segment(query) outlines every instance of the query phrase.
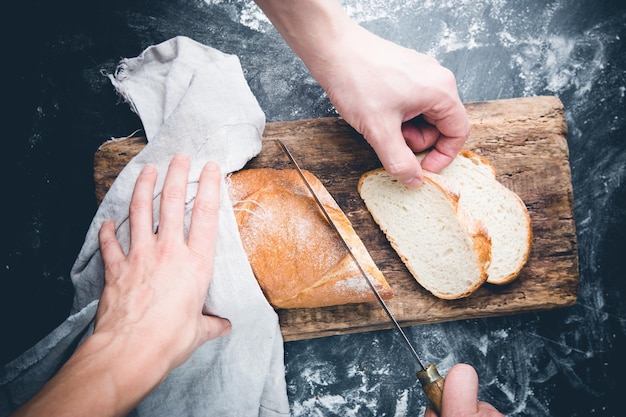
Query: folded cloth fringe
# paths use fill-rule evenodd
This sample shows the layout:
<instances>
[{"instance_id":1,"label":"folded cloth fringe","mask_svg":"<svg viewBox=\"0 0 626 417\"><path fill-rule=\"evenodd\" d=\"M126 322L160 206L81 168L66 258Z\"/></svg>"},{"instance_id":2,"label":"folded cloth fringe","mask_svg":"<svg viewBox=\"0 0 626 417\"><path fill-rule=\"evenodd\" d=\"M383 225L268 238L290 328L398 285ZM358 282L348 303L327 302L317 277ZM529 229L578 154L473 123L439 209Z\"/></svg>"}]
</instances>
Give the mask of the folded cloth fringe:
<instances>
[{"instance_id":1,"label":"folded cloth fringe","mask_svg":"<svg viewBox=\"0 0 626 417\"><path fill-rule=\"evenodd\" d=\"M260 152L265 118L243 75L238 57L221 52L185 37L177 37L148 48L139 57L122 60L115 73L109 76L116 90L140 117L149 143L120 173L102 202L92 222L71 273L76 292L70 317L42 341L3 368L0 375L0 415L5 415L28 399L49 379L82 339L90 334L98 300L103 288L103 265L99 250L98 231L104 219L113 219L117 226L117 236L126 251L129 246L128 207L136 179L142 167L149 163L158 168L160 174L155 190L154 219L158 219L158 201L169 161L176 153L185 152L191 159L185 219L188 227L200 171L208 160L217 161L224 176L243 167L245 163ZM176 369L132 412L131 416L218 416L289 416L285 377L283 343L276 313L267 302L255 279L242 246L223 177L214 276L206 298L205 311L229 319L232 324L232 334L207 343L198 349L187 362Z\"/></svg>"}]
</instances>

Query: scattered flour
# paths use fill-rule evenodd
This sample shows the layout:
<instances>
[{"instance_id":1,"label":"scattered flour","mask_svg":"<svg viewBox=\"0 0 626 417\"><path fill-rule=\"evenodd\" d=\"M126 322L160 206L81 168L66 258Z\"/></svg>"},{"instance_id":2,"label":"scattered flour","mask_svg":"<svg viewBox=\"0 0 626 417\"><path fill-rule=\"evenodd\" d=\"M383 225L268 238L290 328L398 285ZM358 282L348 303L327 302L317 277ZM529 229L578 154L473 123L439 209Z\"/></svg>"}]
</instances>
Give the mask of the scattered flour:
<instances>
[{"instance_id":1,"label":"scattered flour","mask_svg":"<svg viewBox=\"0 0 626 417\"><path fill-rule=\"evenodd\" d=\"M360 24L394 38L399 43L427 52L441 62L459 64L460 93L467 101L503 98L513 94L529 96L549 94L567 98L566 116L571 123L569 133L572 145L578 145L586 123L593 106L603 106L606 100L612 100L608 110L623 109L626 92L624 69L611 67L608 58L610 50L621 42L617 29L626 16L618 15L594 26L588 26L577 32L560 23L563 18L579 21L574 4L561 0L522 3L504 0L339 0L347 13ZM470 323L449 323L444 326L425 326L408 332L443 373L468 358L455 356L454 352L476 352L474 365L479 373L485 400L510 400L510 409L500 410L511 416L523 416L534 410L534 415L549 415L549 395L536 388L560 373L564 374L576 388L584 392L593 392L575 366L578 358L589 356L606 345L602 332L587 325L587 319L575 315L581 322L564 323L574 329L559 336L538 334L532 323L512 326L503 318L503 328L494 332L481 327L472 333ZM354 352L355 361L338 375L332 360L317 362L317 352L307 352L306 366L313 369L291 371L292 408L293 416L356 415L381 415L379 393L384 389L373 378L373 369L360 369L359 358L370 358L371 353ZM252 0L237 2L238 13L232 18L251 29L264 34L274 29ZM595 273L599 232L593 228L592 213L579 213L580 239L590 247L584 255L591 258L583 262ZM415 398L408 384L397 392L395 416L401 416L414 409ZM604 294L599 292L591 298L582 286L581 298L597 317L597 322L607 320L601 313L605 308ZM604 180L603 199L620 185L618 175ZM483 84L470 82L476 67L485 72L479 75L493 81L486 90ZM618 129L624 116L615 110L615 116L608 126L598 126L606 131ZM600 97L596 100L588 100L598 90L614 92L614 97ZM203 0L210 5L231 5L230 0ZM348 387L335 381L344 380L347 376L356 383ZM386 369L380 365L381 372L398 373L396 366ZM463 85L463 76L471 79ZM367 349L378 349L375 344Z\"/></svg>"},{"instance_id":2,"label":"scattered flour","mask_svg":"<svg viewBox=\"0 0 626 417\"><path fill-rule=\"evenodd\" d=\"M402 392L402 393L399 397L396 403L396 408L395 417L402 417L407 415L409 394L408 396L408 390L406 390Z\"/></svg>"},{"instance_id":3,"label":"scattered flour","mask_svg":"<svg viewBox=\"0 0 626 417\"><path fill-rule=\"evenodd\" d=\"M601 27L592 28L583 33L566 35L553 32L553 20L571 5L563 0L558 0L542 6L524 8L522 15L504 0L446 1L421 0L341 0L340 3L352 19L361 24L378 21L385 21L394 24L409 16L415 21L416 29L425 41L425 52L441 60L448 54L458 51L482 48L508 51L510 68L518 72L518 76L523 84L524 95L535 95L539 90L558 95L569 89L575 89L576 97L582 97L591 90L594 82L601 76L605 66L605 44L620 41L619 36L610 37L604 34ZM253 30L264 33L274 30L269 20L252 0L244 0L236 4L237 10L233 17L241 24ZM427 20L436 33L425 35L418 29ZM229 0L203 0L208 5L231 5ZM621 95L625 94L622 86Z\"/></svg>"},{"instance_id":4,"label":"scattered flour","mask_svg":"<svg viewBox=\"0 0 626 417\"><path fill-rule=\"evenodd\" d=\"M244 26L259 32L265 33L273 28L271 23L254 1L250 0L244 0L242 1L236 2L237 11L236 18L238 18L238 22ZM214 6L225 5L230 5L233 1L225 0L203 0L208 5Z\"/></svg>"}]
</instances>

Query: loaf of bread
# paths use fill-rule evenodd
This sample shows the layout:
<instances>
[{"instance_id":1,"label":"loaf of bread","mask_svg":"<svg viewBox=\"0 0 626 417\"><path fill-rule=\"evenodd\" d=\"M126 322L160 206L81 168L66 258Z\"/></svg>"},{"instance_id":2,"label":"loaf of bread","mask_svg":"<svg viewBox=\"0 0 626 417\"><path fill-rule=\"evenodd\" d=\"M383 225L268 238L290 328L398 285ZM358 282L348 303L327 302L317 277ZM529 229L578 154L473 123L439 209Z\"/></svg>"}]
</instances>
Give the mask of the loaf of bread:
<instances>
[{"instance_id":1,"label":"loaf of bread","mask_svg":"<svg viewBox=\"0 0 626 417\"><path fill-rule=\"evenodd\" d=\"M424 183L416 189L409 189L382 169L378 169L361 175L358 190L370 213L417 282L437 297L444 299L458 299L468 296L485 282L491 258L491 241L486 230L481 222L469 216L459 204L459 192L452 184L436 174L425 173Z\"/></svg>"},{"instance_id":2,"label":"loaf of bread","mask_svg":"<svg viewBox=\"0 0 626 417\"><path fill-rule=\"evenodd\" d=\"M517 277L529 258L532 244L532 230L530 216L524 203L516 193L510 190L497 180L495 168L489 161L473 152L463 149L448 167L444 168L439 174L457 186L460 193L460 205L473 217L482 221L488 232L492 242L491 255L491 262L487 272L488 276L487 282L500 285L509 283Z\"/></svg>"},{"instance_id":3,"label":"loaf of bread","mask_svg":"<svg viewBox=\"0 0 626 417\"><path fill-rule=\"evenodd\" d=\"M230 175L229 194L233 205L243 245L256 278L270 304L276 308L309 308L376 301L375 297L368 283L336 233L321 212L296 170L248 169ZM319 180L309 172L304 171L308 180L349 246L383 298L388 299L393 296L393 292L379 269L374 262L346 216Z\"/></svg>"}]
</instances>

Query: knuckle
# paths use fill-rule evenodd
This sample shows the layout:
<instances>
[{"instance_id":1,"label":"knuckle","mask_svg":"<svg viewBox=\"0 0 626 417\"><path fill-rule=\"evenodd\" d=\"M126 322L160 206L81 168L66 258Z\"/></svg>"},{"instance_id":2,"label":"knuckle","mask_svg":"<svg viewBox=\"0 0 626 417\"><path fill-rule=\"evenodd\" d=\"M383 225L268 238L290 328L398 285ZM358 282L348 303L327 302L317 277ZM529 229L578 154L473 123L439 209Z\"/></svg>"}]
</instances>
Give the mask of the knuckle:
<instances>
[{"instance_id":1,"label":"knuckle","mask_svg":"<svg viewBox=\"0 0 626 417\"><path fill-rule=\"evenodd\" d=\"M141 212L152 209L152 201L148 201L140 200L134 199L136 200L131 200L129 207L129 211L131 214L134 213Z\"/></svg>"},{"instance_id":2,"label":"knuckle","mask_svg":"<svg viewBox=\"0 0 626 417\"><path fill-rule=\"evenodd\" d=\"M183 200L185 197L185 192L175 187L164 187L162 191L162 193L161 198L165 201L173 201L177 202Z\"/></svg>"},{"instance_id":3,"label":"knuckle","mask_svg":"<svg viewBox=\"0 0 626 417\"><path fill-rule=\"evenodd\" d=\"M395 161L388 163L385 167L386 171L393 177L400 177L404 175L411 169L411 165L405 161Z\"/></svg>"},{"instance_id":4,"label":"knuckle","mask_svg":"<svg viewBox=\"0 0 626 417\"><path fill-rule=\"evenodd\" d=\"M456 78L453 72L449 69L445 67L442 67L442 73L441 71L442 80L441 80L444 85L448 87L452 87L456 88L457 82Z\"/></svg>"},{"instance_id":5,"label":"knuckle","mask_svg":"<svg viewBox=\"0 0 626 417\"><path fill-rule=\"evenodd\" d=\"M194 209L197 214L207 219L216 219L218 215L219 209L219 202L215 200L207 199L200 200L196 200L194 204Z\"/></svg>"},{"instance_id":6,"label":"knuckle","mask_svg":"<svg viewBox=\"0 0 626 417\"><path fill-rule=\"evenodd\" d=\"M115 241L115 239L109 235L105 235L104 233L101 233L99 239L100 250L105 252L114 245Z\"/></svg>"},{"instance_id":7,"label":"knuckle","mask_svg":"<svg viewBox=\"0 0 626 417\"><path fill-rule=\"evenodd\" d=\"M143 256L141 251L137 250L131 250L128 254L126 258L127 262L132 265L142 265L144 262L144 256Z\"/></svg>"},{"instance_id":8,"label":"knuckle","mask_svg":"<svg viewBox=\"0 0 626 417\"><path fill-rule=\"evenodd\" d=\"M379 146L383 146L386 138L390 137L390 130L384 122L384 120L374 120L367 123L361 123L361 132L363 136L370 145L376 150Z\"/></svg>"},{"instance_id":9,"label":"knuckle","mask_svg":"<svg viewBox=\"0 0 626 417\"><path fill-rule=\"evenodd\" d=\"M178 251L179 246L178 242L170 241L165 241L159 245L158 250L159 255L162 261L169 261L176 258L179 252Z\"/></svg>"}]
</instances>

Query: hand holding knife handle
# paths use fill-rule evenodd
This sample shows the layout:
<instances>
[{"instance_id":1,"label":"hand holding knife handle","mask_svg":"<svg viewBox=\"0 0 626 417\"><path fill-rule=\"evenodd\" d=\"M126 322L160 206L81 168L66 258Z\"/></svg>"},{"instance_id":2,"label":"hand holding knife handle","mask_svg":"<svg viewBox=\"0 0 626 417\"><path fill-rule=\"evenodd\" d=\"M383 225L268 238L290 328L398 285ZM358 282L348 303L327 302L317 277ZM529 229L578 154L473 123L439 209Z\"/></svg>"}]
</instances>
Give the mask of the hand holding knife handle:
<instances>
[{"instance_id":1,"label":"hand holding knife handle","mask_svg":"<svg viewBox=\"0 0 626 417\"><path fill-rule=\"evenodd\" d=\"M423 389L437 415L441 416L442 397L445 379L439 373L434 364L430 364L416 374L421 384Z\"/></svg>"}]
</instances>

